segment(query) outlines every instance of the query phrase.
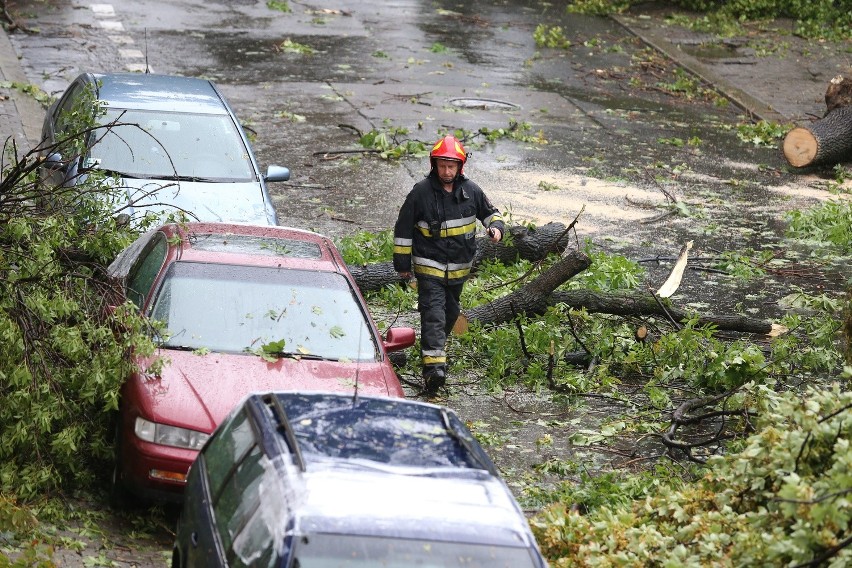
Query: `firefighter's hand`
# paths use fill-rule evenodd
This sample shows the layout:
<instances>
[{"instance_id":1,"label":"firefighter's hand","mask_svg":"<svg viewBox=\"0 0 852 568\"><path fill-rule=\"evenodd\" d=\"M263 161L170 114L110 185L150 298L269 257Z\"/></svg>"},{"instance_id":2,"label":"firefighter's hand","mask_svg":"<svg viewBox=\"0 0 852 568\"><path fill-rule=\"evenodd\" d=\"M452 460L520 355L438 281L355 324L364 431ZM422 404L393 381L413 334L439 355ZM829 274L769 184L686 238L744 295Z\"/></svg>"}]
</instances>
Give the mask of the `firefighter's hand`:
<instances>
[{"instance_id":1,"label":"firefighter's hand","mask_svg":"<svg viewBox=\"0 0 852 568\"><path fill-rule=\"evenodd\" d=\"M411 280L413 276L411 272L399 272L398 274L400 278L406 281Z\"/></svg>"},{"instance_id":2,"label":"firefighter's hand","mask_svg":"<svg viewBox=\"0 0 852 568\"><path fill-rule=\"evenodd\" d=\"M500 229L494 228L488 228L487 233L490 239L495 243L501 241L502 237L502 233Z\"/></svg>"}]
</instances>

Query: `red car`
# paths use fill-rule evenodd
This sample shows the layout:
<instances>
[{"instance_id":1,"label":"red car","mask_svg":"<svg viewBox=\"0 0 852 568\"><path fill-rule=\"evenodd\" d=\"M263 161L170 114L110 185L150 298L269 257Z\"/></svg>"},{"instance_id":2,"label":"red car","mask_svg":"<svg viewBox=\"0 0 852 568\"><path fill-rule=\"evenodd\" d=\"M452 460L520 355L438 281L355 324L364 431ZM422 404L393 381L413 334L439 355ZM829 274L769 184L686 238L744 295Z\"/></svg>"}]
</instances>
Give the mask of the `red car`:
<instances>
[{"instance_id":1,"label":"red car","mask_svg":"<svg viewBox=\"0 0 852 568\"><path fill-rule=\"evenodd\" d=\"M138 370L123 384L116 436L116 463L113 479L114 496L118 498L129 489L133 495L149 499L180 501L188 468L213 430L249 392L277 390L330 391L402 397L404 392L387 354L413 345L415 338L413 328L392 328L381 338L361 295L338 250L328 238L312 232L290 228L212 223L168 224L145 234L120 254L108 269L126 299L132 300L152 323L159 349L153 359L138 359Z\"/></svg>"}]
</instances>

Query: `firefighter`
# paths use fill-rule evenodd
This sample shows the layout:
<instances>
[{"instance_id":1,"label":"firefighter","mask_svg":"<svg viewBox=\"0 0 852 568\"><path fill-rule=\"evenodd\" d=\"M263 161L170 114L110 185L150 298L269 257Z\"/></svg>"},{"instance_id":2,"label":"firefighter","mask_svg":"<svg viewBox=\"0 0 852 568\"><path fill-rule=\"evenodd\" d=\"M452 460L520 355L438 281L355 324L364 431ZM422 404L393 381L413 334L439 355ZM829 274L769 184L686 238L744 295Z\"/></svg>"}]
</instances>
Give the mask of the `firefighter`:
<instances>
[{"instance_id":1,"label":"firefighter","mask_svg":"<svg viewBox=\"0 0 852 568\"><path fill-rule=\"evenodd\" d=\"M481 222L492 241L499 242L505 233L501 213L492 204L479 186L464 175L463 170L467 155L460 141L449 134L437 141L430 153L430 171L424 179L416 183L401 206L394 230L394 268L403 280L417 278L418 303L421 320L421 352L425 392L434 393L445 384L447 372L446 340L460 313L460 299L464 283L470 273L476 248L475 239L477 218Z\"/></svg>"}]
</instances>

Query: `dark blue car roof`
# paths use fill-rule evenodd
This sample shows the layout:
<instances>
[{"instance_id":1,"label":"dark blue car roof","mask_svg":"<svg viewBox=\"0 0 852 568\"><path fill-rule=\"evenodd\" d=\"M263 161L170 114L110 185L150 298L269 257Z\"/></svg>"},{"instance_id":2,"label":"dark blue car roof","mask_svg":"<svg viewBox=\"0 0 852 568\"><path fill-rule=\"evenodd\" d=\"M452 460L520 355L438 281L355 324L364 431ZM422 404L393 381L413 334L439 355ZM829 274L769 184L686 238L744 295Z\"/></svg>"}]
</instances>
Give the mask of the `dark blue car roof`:
<instances>
[{"instance_id":1,"label":"dark blue car roof","mask_svg":"<svg viewBox=\"0 0 852 568\"><path fill-rule=\"evenodd\" d=\"M496 476L496 468L488 457L454 413L439 406L402 399L371 397L355 397L329 393L286 392L266 395L263 399L280 431L291 432L290 445L293 439L298 441L297 453L305 463L324 458L339 460L364 459L393 466L428 468L455 468L485 470Z\"/></svg>"},{"instance_id":2,"label":"dark blue car roof","mask_svg":"<svg viewBox=\"0 0 852 568\"><path fill-rule=\"evenodd\" d=\"M227 106L212 83L204 79L166 75L134 73L111 73L109 74L91 74L91 78L99 83L98 98L108 103L109 107L139 109L169 112L193 112L209 114L228 114Z\"/></svg>"}]
</instances>

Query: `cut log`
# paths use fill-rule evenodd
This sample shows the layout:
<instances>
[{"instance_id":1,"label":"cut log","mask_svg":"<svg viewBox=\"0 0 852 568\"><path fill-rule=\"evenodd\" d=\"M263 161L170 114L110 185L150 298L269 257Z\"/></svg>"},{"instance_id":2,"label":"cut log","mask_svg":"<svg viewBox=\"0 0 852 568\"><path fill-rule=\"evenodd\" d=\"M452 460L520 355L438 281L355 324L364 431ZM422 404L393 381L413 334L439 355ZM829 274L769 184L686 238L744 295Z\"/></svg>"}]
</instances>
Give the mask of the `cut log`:
<instances>
[{"instance_id":1,"label":"cut log","mask_svg":"<svg viewBox=\"0 0 852 568\"><path fill-rule=\"evenodd\" d=\"M513 226L506 229L512 237L510 245L506 240L494 244L490 239L480 238L476 239L477 249L474 259L474 267L485 260L498 260L506 264L515 263L519 259L535 262L543 259L551 252L561 254L569 243L565 224L552 222L540 227L532 229L522 226ZM347 265L361 292L376 291L389 284L402 283L391 262L381 262L359 266Z\"/></svg>"},{"instance_id":2,"label":"cut log","mask_svg":"<svg viewBox=\"0 0 852 568\"><path fill-rule=\"evenodd\" d=\"M519 289L489 303L466 310L460 315L453 329L458 334L466 332L470 321L477 321L492 324L502 323L513 319L519 314L542 314L551 304L549 299L556 288L591 265L591 259L582 252L572 251L542 274Z\"/></svg>"},{"instance_id":3,"label":"cut log","mask_svg":"<svg viewBox=\"0 0 852 568\"><path fill-rule=\"evenodd\" d=\"M852 106L841 106L832 109L826 116L807 125L795 128L786 135L783 144L783 153L789 164L794 167L804 167L831 164L852 160Z\"/></svg>"}]
</instances>

